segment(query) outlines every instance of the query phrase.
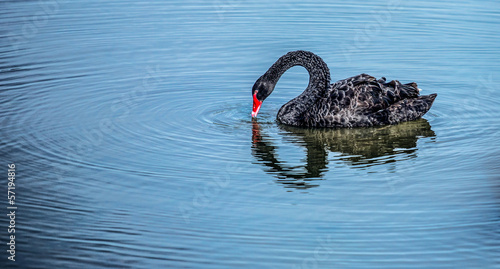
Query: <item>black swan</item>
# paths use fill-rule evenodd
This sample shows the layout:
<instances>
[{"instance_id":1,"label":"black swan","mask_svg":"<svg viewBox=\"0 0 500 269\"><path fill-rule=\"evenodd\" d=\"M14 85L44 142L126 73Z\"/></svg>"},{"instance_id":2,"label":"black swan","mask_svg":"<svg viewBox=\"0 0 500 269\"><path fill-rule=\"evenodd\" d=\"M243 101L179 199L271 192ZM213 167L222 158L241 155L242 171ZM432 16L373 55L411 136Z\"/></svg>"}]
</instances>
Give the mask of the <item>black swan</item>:
<instances>
[{"instance_id":1,"label":"black swan","mask_svg":"<svg viewBox=\"0 0 500 269\"><path fill-rule=\"evenodd\" d=\"M281 76L290 68L297 65L303 66L308 71L310 76L309 83L304 92L281 107L277 115L278 122L288 125L307 127L363 127L396 124L402 122L415 120L421 118L432 106L437 94L419 95L419 90L416 83L402 84L398 81L386 82L385 78L377 79L366 74L362 74L330 84L330 72L325 62L318 56L311 52L298 50L288 53L280 58L270 67L268 71L257 80L252 88L253 102L252 117L256 117L264 100L271 94Z\"/></svg>"}]
</instances>

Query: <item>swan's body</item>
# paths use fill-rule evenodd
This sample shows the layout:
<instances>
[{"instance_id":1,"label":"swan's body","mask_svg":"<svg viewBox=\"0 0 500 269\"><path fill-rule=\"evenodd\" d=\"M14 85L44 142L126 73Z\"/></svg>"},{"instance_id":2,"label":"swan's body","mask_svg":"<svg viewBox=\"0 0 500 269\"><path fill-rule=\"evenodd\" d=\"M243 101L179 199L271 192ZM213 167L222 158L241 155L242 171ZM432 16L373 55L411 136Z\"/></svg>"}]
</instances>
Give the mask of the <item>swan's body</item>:
<instances>
[{"instance_id":1,"label":"swan's body","mask_svg":"<svg viewBox=\"0 0 500 269\"><path fill-rule=\"evenodd\" d=\"M361 127L394 124L419 119L430 109L437 94L420 96L416 83L402 84L398 81L386 82L385 77L378 80L371 76L363 74L335 82L330 85L330 72L325 62L318 56L308 51L293 51L283 56L271 66L267 72L258 79L253 87L254 105L252 116L256 116L262 103L271 93L282 74L290 68L297 65L305 67L310 75L309 83L304 92L281 107L277 115L277 120L281 123L294 126L315 127Z\"/></svg>"}]
</instances>

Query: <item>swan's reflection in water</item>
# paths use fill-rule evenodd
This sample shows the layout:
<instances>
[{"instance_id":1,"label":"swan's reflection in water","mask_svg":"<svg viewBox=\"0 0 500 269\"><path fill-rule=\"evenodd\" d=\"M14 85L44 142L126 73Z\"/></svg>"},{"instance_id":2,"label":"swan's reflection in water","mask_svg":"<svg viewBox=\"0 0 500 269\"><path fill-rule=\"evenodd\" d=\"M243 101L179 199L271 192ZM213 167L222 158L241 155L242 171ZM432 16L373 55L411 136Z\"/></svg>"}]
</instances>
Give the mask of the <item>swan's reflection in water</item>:
<instances>
[{"instance_id":1,"label":"swan's reflection in water","mask_svg":"<svg viewBox=\"0 0 500 269\"><path fill-rule=\"evenodd\" d=\"M421 138L436 136L427 120L421 119L417 121L407 122L397 125L367 128L343 129L309 129L280 125L280 134L293 139L287 139L305 147L306 151L306 157L300 166L289 165L286 159L278 157L279 146L272 144L276 140L267 135L259 123L253 120L252 153L260 164L266 167L266 171L279 179L276 181L290 188L304 189L319 186L312 181L321 179L328 168L328 152L336 153L335 159L354 168L365 168L376 165L382 165L398 161L417 157L417 141Z\"/></svg>"}]
</instances>

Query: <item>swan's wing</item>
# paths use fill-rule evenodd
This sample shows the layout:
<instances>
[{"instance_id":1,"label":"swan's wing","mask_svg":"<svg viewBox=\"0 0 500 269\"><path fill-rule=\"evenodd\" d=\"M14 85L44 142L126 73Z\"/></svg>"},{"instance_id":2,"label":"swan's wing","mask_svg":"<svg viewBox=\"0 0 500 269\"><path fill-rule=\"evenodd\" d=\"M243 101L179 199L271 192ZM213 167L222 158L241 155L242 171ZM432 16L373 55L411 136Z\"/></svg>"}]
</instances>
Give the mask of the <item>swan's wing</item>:
<instances>
[{"instance_id":1,"label":"swan's wing","mask_svg":"<svg viewBox=\"0 0 500 269\"><path fill-rule=\"evenodd\" d=\"M360 75L338 81L332 85L316 103L307 111L303 115L302 120L305 126L336 127L348 127L369 126L385 124L393 124L403 121L412 120L422 116L429 109L435 97L419 96L419 91L416 83L401 84L399 81L394 81L386 82L386 78L378 79L366 74L360 74Z\"/></svg>"},{"instance_id":2,"label":"swan's wing","mask_svg":"<svg viewBox=\"0 0 500 269\"><path fill-rule=\"evenodd\" d=\"M396 124L402 122L415 120L421 118L431 107L437 95L438 94L429 94L431 95L420 96L413 98L404 99L397 102L384 109L379 110L372 113L365 114L374 125L391 124Z\"/></svg>"},{"instance_id":3,"label":"swan's wing","mask_svg":"<svg viewBox=\"0 0 500 269\"><path fill-rule=\"evenodd\" d=\"M419 97L419 92L416 83L402 84L398 81L394 81L386 82L386 78L377 79L366 74L360 74L360 75L339 81L333 84L328 97L329 101L333 103L338 103L339 110L348 110L355 111L359 113L364 113L375 112L379 110L384 109L404 99Z\"/></svg>"}]
</instances>

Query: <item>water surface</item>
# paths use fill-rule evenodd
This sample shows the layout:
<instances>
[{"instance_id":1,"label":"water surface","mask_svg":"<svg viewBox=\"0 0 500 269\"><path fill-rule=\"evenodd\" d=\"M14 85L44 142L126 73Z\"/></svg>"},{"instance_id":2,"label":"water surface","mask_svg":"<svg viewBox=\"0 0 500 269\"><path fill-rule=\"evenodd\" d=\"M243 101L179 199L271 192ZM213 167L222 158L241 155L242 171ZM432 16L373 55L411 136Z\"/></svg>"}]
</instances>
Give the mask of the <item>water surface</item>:
<instances>
[{"instance_id":1,"label":"water surface","mask_svg":"<svg viewBox=\"0 0 500 269\"><path fill-rule=\"evenodd\" d=\"M237 1L3 1L0 18L0 154L6 178L7 163L17 164L17 200L16 263L8 262L4 249L0 262L18 268L448 268L500 268L500 175L499 162L500 100L498 79L500 75L500 3L488 1L379 1L365 2ZM251 121L251 86L281 54L298 49L314 51L327 62L334 80L365 73L405 83L416 81L424 94L439 93L433 107L421 120L395 126L338 130L309 130L278 125L274 118L280 106L300 93L307 85L308 75L304 68L294 67L283 76L273 94L265 102L256 121ZM7 217L1 217L1 242L7 241Z\"/></svg>"}]
</instances>

